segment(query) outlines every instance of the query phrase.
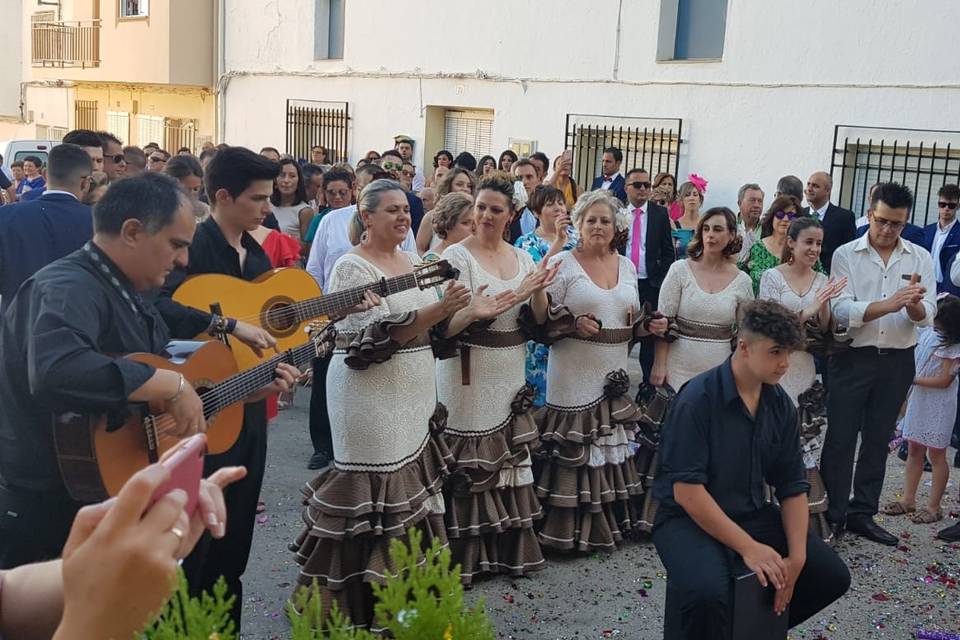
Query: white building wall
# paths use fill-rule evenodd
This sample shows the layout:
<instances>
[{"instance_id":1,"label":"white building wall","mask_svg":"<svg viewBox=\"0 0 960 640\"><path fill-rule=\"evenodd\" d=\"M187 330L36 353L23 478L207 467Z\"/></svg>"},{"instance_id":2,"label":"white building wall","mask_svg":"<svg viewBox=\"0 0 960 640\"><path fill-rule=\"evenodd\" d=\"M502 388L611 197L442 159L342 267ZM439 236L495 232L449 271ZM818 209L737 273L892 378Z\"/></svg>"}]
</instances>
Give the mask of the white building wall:
<instances>
[{"instance_id":1,"label":"white building wall","mask_svg":"<svg viewBox=\"0 0 960 640\"><path fill-rule=\"evenodd\" d=\"M482 5L426 0L351 0L347 3L343 61L313 60L313 1L279 0L267 3L239 0L228 5L226 28L225 140L235 144L284 146L286 98L348 101L351 113L350 153L354 161L369 149L386 149L397 132L424 139L424 107L431 105L493 109L495 151L506 148L509 138L533 138L550 158L563 149L566 113L684 119L679 176L695 171L710 181L706 205L732 204L740 183L758 181L771 193L778 177L829 168L835 124L960 130L960 56L955 55L956 25L960 20L960 3L904 3L891 0L813 0L803 3L763 0L729 0L724 56L721 62L656 62L660 1L491 0ZM621 46L616 46L619 17Z\"/></svg>"}]
</instances>

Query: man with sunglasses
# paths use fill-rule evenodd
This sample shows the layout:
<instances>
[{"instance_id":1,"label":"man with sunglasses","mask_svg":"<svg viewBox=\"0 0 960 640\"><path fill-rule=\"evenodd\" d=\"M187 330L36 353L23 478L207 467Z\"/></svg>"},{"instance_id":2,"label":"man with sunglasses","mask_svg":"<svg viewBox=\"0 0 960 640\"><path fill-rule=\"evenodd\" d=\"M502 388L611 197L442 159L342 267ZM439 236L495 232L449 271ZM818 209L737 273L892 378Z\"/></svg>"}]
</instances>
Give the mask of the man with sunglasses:
<instances>
[{"instance_id":1,"label":"man with sunglasses","mask_svg":"<svg viewBox=\"0 0 960 640\"><path fill-rule=\"evenodd\" d=\"M936 275L937 293L947 292L956 295L960 295L960 288L952 284L950 277L950 268L960 248L960 225L956 225L957 208L960 201L960 187L955 184L944 184L938 192L938 221L924 227L924 234L923 245L931 254Z\"/></svg>"},{"instance_id":2,"label":"man with sunglasses","mask_svg":"<svg viewBox=\"0 0 960 640\"><path fill-rule=\"evenodd\" d=\"M649 201L651 186L649 173L643 168L633 168L626 174L625 191L627 198L626 210L631 216L632 222L628 230L628 236L625 250L621 252L633 262L637 272L640 304L648 303L653 309L657 309L661 284L675 257L668 212L664 207ZM650 379L654 360L655 337L649 336L640 340L639 359L645 382Z\"/></svg>"},{"instance_id":3,"label":"man with sunglasses","mask_svg":"<svg viewBox=\"0 0 960 640\"><path fill-rule=\"evenodd\" d=\"M832 178L828 172L814 172L808 179L805 193L808 205L806 211L812 217L820 221L824 235L822 246L821 261L825 268L829 271L833 254L838 247L856 238L855 216L853 212L833 204L829 202L833 184Z\"/></svg>"},{"instance_id":4,"label":"man with sunglasses","mask_svg":"<svg viewBox=\"0 0 960 640\"><path fill-rule=\"evenodd\" d=\"M103 170L107 175L110 183L124 176L126 172L126 163L122 143L117 137L107 131L102 131L98 133L101 141L103 156Z\"/></svg>"},{"instance_id":5,"label":"man with sunglasses","mask_svg":"<svg viewBox=\"0 0 960 640\"><path fill-rule=\"evenodd\" d=\"M889 444L901 407L915 377L914 351L918 326L931 326L936 312L934 265L927 250L901 237L914 199L909 188L893 182L880 184L873 194L868 215L870 222L867 234L836 249L830 276L837 280L848 278L844 291L830 304L838 324L847 327L851 342L848 349L829 358L827 411L829 424L821 460L821 470L830 503L826 516L837 538L846 530L885 545L896 545L899 539L874 522L884 479ZM859 456L854 460L859 435Z\"/></svg>"},{"instance_id":6,"label":"man with sunglasses","mask_svg":"<svg viewBox=\"0 0 960 640\"><path fill-rule=\"evenodd\" d=\"M164 151L158 149L151 152L148 156L146 170L149 172L162 172L166 166L167 156Z\"/></svg>"},{"instance_id":7,"label":"man with sunglasses","mask_svg":"<svg viewBox=\"0 0 960 640\"><path fill-rule=\"evenodd\" d=\"M390 174L392 178L403 185L410 209L412 233L415 237L425 213L422 200L408 189L404 184L402 177L402 173L405 161L398 150L386 150L381 156L381 161L380 165L383 170Z\"/></svg>"}]
</instances>

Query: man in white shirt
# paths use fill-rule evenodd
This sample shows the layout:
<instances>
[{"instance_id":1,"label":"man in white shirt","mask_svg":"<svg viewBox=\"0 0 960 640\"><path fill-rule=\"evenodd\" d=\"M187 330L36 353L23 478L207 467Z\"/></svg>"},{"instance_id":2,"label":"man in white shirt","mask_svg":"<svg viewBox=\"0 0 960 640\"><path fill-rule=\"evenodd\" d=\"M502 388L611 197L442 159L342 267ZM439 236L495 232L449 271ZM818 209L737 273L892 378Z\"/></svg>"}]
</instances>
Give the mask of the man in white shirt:
<instances>
[{"instance_id":1,"label":"man in white shirt","mask_svg":"<svg viewBox=\"0 0 960 640\"><path fill-rule=\"evenodd\" d=\"M323 292L330 279L334 265L339 258L353 248L349 238L349 225L358 208L353 204L346 207L328 212L320 222L314 236L307 262L306 269L316 280ZM358 195L367 184L374 180L379 173L384 173L380 167L370 164L358 169L356 175L356 188ZM417 252L412 228L401 246L402 251Z\"/></svg>"},{"instance_id":2,"label":"man in white shirt","mask_svg":"<svg viewBox=\"0 0 960 640\"><path fill-rule=\"evenodd\" d=\"M349 228L358 206L353 204L348 206L328 212L320 222L313 239L306 267L307 272L316 280L322 291L326 291L336 261L354 247L349 238ZM333 455L332 440L327 409L325 390L326 375L331 358L314 358L310 413L310 433L314 451L308 465L309 469L319 469L325 467ZM389 179L389 175L376 165L367 164L356 171L356 194L360 193L365 186L376 179ZM401 246L402 250L416 253L416 245L412 229L408 229L407 236Z\"/></svg>"},{"instance_id":3,"label":"man in white shirt","mask_svg":"<svg viewBox=\"0 0 960 640\"><path fill-rule=\"evenodd\" d=\"M744 185L739 189L737 202L739 210L738 217L738 231L744 241L738 257L738 262L745 262L749 256L753 244L760 239L760 220L763 210L764 192L758 184L750 183Z\"/></svg>"},{"instance_id":4,"label":"man in white shirt","mask_svg":"<svg viewBox=\"0 0 960 640\"><path fill-rule=\"evenodd\" d=\"M521 183L526 195L527 202L533 192L540 183L540 177L534 163L530 160L525 158L513 163L512 170L517 182ZM519 236L529 233L537 227L538 222L534 214L527 206L521 210L519 217L513 221L510 227L510 241L512 245Z\"/></svg>"},{"instance_id":5,"label":"man in white shirt","mask_svg":"<svg viewBox=\"0 0 960 640\"><path fill-rule=\"evenodd\" d=\"M865 235L836 249L830 277L837 279L848 278L844 291L832 303L832 311L839 325L847 327L852 342L847 350L830 357L827 408L829 425L821 460L821 470L829 499L827 518L838 537L845 529L882 544L896 545L899 540L874 522L883 484L889 443L898 415L915 376L914 353L918 326L931 326L936 312L934 268L927 250L899 237L908 220L913 198L909 189L895 182L878 185L869 208L870 228ZM861 440L858 459L854 465L858 434ZM850 499L851 479L855 496Z\"/></svg>"}]
</instances>

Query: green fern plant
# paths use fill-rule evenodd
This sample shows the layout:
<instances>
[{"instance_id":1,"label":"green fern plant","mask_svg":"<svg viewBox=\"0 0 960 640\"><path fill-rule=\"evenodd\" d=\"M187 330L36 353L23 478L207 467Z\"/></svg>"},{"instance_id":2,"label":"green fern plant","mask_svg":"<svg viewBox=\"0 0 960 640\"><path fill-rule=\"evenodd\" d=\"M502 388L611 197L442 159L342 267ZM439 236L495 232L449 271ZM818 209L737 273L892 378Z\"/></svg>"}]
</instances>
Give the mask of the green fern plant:
<instances>
[{"instance_id":1,"label":"green fern plant","mask_svg":"<svg viewBox=\"0 0 960 640\"><path fill-rule=\"evenodd\" d=\"M371 586L376 600L375 617L396 640L494 640L494 630L485 612L483 599L473 609L465 606L463 588L459 581L460 566L450 567L451 553L435 539L429 549L421 552L423 535L418 529L409 529L407 545L399 540L391 541L390 556L398 572L382 585L375 583ZM185 577L178 572L178 588L157 619L142 635L147 640L238 640L230 614L235 596L227 596L227 588L222 578L215 586L212 595L205 593L198 598L190 598ZM290 639L298 640L375 640L379 637L366 630L352 627L348 617L334 604L328 617L324 618L319 588L315 582L311 587L299 590L287 610L291 626Z\"/></svg>"},{"instance_id":2,"label":"green fern plant","mask_svg":"<svg viewBox=\"0 0 960 640\"><path fill-rule=\"evenodd\" d=\"M142 636L147 640L238 640L231 614L235 596L228 596L226 584L222 576L214 586L212 595L204 591L199 598L189 596L187 581L182 571L178 569L176 589L154 623L147 627Z\"/></svg>"}]
</instances>

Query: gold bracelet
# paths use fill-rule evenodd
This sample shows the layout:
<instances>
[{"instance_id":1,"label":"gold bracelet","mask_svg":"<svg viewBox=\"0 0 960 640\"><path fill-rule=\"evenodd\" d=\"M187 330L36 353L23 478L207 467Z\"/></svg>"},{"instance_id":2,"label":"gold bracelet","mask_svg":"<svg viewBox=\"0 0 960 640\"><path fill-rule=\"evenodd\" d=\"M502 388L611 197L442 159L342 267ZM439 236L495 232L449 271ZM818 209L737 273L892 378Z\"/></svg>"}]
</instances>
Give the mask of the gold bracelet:
<instances>
[{"instance_id":1,"label":"gold bracelet","mask_svg":"<svg viewBox=\"0 0 960 640\"><path fill-rule=\"evenodd\" d=\"M166 400L167 404L172 404L176 402L182 394L185 388L186 381L184 375L178 372L179 378L179 383L177 392L173 396Z\"/></svg>"}]
</instances>

